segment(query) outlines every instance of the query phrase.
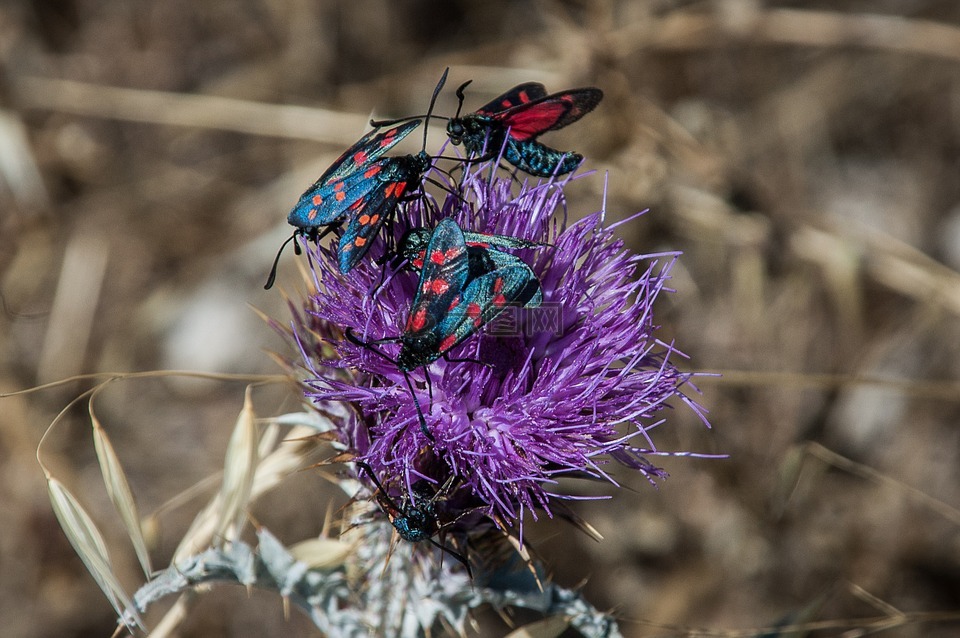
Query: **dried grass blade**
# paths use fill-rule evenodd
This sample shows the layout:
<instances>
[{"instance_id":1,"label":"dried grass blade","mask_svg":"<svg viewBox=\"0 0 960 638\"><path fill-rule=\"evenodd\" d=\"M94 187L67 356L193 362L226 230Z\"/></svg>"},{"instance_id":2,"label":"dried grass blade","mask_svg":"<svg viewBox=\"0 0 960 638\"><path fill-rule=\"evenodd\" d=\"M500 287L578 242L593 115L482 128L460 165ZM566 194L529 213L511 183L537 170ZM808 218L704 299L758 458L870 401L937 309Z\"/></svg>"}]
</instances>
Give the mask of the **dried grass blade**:
<instances>
[{"instance_id":1,"label":"dried grass blade","mask_svg":"<svg viewBox=\"0 0 960 638\"><path fill-rule=\"evenodd\" d=\"M93 409L93 396L91 396L88 406L93 432L95 448L109 498L120 516L127 531L145 575L149 578L153 572L148 549L135 500L118 457L107 435Z\"/></svg>"},{"instance_id":2,"label":"dried grass blade","mask_svg":"<svg viewBox=\"0 0 960 638\"><path fill-rule=\"evenodd\" d=\"M514 549L523 560L535 581L539 591L543 592L544 588L535 562L529 552L526 546L520 543L520 540L511 535L506 535L507 542L512 545Z\"/></svg>"},{"instance_id":3,"label":"dried grass blade","mask_svg":"<svg viewBox=\"0 0 960 638\"><path fill-rule=\"evenodd\" d=\"M256 420L251 397L251 388L247 387L245 394L244 405L239 416L228 446L225 458L223 482L221 488L221 506L216 532L217 537L230 540L238 536L244 520L246 508L249 502L259 456Z\"/></svg>"},{"instance_id":4,"label":"dried grass blade","mask_svg":"<svg viewBox=\"0 0 960 638\"><path fill-rule=\"evenodd\" d=\"M275 448L280 435L280 425L274 422L270 422L261 432L259 438L260 439L258 453L259 460L266 459Z\"/></svg>"},{"instance_id":5,"label":"dried grass blade","mask_svg":"<svg viewBox=\"0 0 960 638\"><path fill-rule=\"evenodd\" d=\"M49 495L54 512L67 538L119 617L121 618L132 612L137 624L142 628L143 622L136 613L133 602L123 589L113 573L105 541L92 520L71 493L59 481L48 475L47 479Z\"/></svg>"}]
</instances>

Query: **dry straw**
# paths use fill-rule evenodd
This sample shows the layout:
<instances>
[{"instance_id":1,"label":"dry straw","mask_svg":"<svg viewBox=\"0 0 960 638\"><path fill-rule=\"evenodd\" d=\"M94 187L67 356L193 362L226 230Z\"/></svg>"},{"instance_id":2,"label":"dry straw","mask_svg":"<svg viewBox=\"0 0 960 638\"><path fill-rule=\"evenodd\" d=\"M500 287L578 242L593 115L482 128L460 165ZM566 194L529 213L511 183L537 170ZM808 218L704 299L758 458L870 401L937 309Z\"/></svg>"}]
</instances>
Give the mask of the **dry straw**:
<instances>
[{"instance_id":1,"label":"dry straw","mask_svg":"<svg viewBox=\"0 0 960 638\"><path fill-rule=\"evenodd\" d=\"M105 541L93 521L76 499L58 480L47 474L48 489L54 512L65 534L86 567L118 615L122 615L124 610L132 608L132 602L114 575ZM136 617L136 625L143 626L140 618Z\"/></svg>"},{"instance_id":2,"label":"dry straw","mask_svg":"<svg viewBox=\"0 0 960 638\"><path fill-rule=\"evenodd\" d=\"M93 409L93 400L98 392L94 392L88 403L88 409L93 430L94 445L108 495L123 522L145 575L148 577L152 575L153 571L139 513L133 495L118 457L107 435Z\"/></svg>"},{"instance_id":3,"label":"dry straw","mask_svg":"<svg viewBox=\"0 0 960 638\"><path fill-rule=\"evenodd\" d=\"M225 459L223 479L220 494L220 507L216 529L216 536L222 540L232 540L238 537L246 518L246 508L249 502L258 459L258 436L251 396L251 390L249 386L245 392L244 405L238 418L228 445Z\"/></svg>"}]
</instances>

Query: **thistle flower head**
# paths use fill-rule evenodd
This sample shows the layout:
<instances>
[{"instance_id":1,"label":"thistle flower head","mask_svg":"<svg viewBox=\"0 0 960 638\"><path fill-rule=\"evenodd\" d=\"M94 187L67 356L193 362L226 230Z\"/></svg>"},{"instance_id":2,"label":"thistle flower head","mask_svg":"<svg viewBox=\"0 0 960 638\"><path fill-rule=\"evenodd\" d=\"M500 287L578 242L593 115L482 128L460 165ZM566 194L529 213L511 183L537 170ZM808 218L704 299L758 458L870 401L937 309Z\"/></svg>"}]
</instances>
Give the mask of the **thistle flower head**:
<instances>
[{"instance_id":1,"label":"thistle flower head","mask_svg":"<svg viewBox=\"0 0 960 638\"><path fill-rule=\"evenodd\" d=\"M308 376L304 381L313 402L346 401L357 407L357 416L341 433L342 441L379 475L396 479L386 487L396 501L423 493L423 480L439 489L454 476L452 489L436 502L440 520L454 520L463 513L482 511L503 526L522 521L525 511L551 513L559 500L571 497L558 492L557 479L564 476L609 478L603 466L613 460L654 479L664 474L647 460L658 452L648 433L669 399L676 398L701 411L682 391L691 377L673 365L677 350L657 340L652 304L666 285L677 254L633 255L605 222L602 209L567 226L564 187L571 178L530 183L496 175L495 165L466 165L462 177L440 203L428 196L399 207L388 241L379 238L369 254L377 258L413 227L434 228L441 219L452 218L465 231L518 237L541 245L508 251L529 265L542 287L542 303L536 308L509 307L495 320L425 367L403 372L396 361L412 302L420 282L419 274L398 260L381 266L369 258L345 275L340 274L332 247L309 247L316 290L293 327ZM418 407L429 434L421 429ZM321 334L323 342L307 336ZM342 337L347 329L355 339Z\"/></svg>"}]
</instances>

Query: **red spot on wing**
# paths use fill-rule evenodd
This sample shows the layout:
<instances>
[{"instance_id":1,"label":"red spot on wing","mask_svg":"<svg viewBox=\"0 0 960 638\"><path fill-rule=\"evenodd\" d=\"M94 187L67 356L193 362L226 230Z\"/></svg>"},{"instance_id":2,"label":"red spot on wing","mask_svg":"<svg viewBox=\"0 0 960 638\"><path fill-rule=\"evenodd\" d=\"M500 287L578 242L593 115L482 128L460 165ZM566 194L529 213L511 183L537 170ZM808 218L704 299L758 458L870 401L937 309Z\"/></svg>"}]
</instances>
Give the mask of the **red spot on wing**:
<instances>
[{"instance_id":1,"label":"red spot on wing","mask_svg":"<svg viewBox=\"0 0 960 638\"><path fill-rule=\"evenodd\" d=\"M371 218L368 214L363 214L358 218L358 222L362 225L366 225L370 223Z\"/></svg>"},{"instance_id":2,"label":"red spot on wing","mask_svg":"<svg viewBox=\"0 0 960 638\"><path fill-rule=\"evenodd\" d=\"M335 192L336 191L342 191L344 187L344 183L342 180L338 181L333 184Z\"/></svg>"},{"instance_id":3,"label":"red spot on wing","mask_svg":"<svg viewBox=\"0 0 960 638\"><path fill-rule=\"evenodd\" d=\"M308 212L307 217L307 219L311 221L317 216L318 212L319 212L317 208L313 208Z\"/></svg>"},{"instance_id":4,"label":"red spot on wing","mask_svg":"<svg viewBox=\"0 0 960 638\"><path fill-rule=\"evenodd\" d=\"M404 192L406 185L404 182L392 182L385 188L384 194L386 198L400 197L403 192Z\"/></svg>"},{"instance_id":5,"label":"red spot on wing","mask_svg":"<svg viewBox=\"0 0 960 638\"><path fill-rule=\"evenodd\" d=\"M367 239L359 236L355 238L354 242L357 247L361 247L365 245L367 243Z\"/></svg>"},{"instance_id":6,"label":"red spot on wing","mask_svg":"<svg viewBox=\"0 0 960 638\"><path fill-rule=\"evenodd\" d=\"M316 206L320 206L322 203L322 198L319 194L315 194L312 199L312 203Z\"/></svg>"},{"instance_id":7,"label":"red spot on wing","mask_svg":"<svg viewBox=\"0 0 960 638\"><path fill-rule=\"evenodd\" d=\"M346 196L345 192L341 191L337 191L339 192L336 192L335 197L336 201L340 202L344 200Z\"/></svg>"},{"instance_id":8,"label":"red spot on wing","mask_svg":"<svg viewBox=\"0 0 960 638\"><path fill-rule=\"evenodd\" d=\"M364 177L368 179L376 175L381 171L381 167L378 163L368 168L364 173Z\"/></svg>"},{"instance_id":9,"label":"red spot on wing","mask_svg":"<svg viewBox=\"0 0 960 638\"><path fill-rule=\"evenodd\" d=\"M478 304L471 302L468 306L466 313L473 321L475 327L479 327L481 322L482 314L482 308Z\"/></svg>"},{"instance_id":10,"label":"red spot on wing","mask_svg":"<svg viewBox=\"0 0 960 638\"><path fill-rule=\"evenodd\" d=\"M524 109L506 118L505 124L511 128L510 135L513 139L520 140L528 139L536 136L551 128L567 111L569 107L560 101L548 101L529 108Z\"/></svg>"},{"instance_id":11,"label":"red spot on wing","mask_svg":"<svg viewBox=\"0 0 960 638\"><path fill-rule=\"evenodd\" d=\"M512 108L521 104L525 104L531 102L531 98L529 94L525 89L513 95L508 94L501 102L501 110L506 110Z\"/></svg>"},{"instance_id":12,"label":"red spot on wing","mask_svg":"<svg viewBox=\"0 0 960 638\"><path fill-rule=\"evenodd\" d=\"M435 250L431 252L430 257L431 262L437 265L441 265L449 260L457 257L462 251L462 247L455 246L444 250Z\"/></svg>"},{"instance_id":13,"label":"red spot on wing","mask_svg":"<svg viewBox=\"0 0 960 638\"><path fill-rule=\"evenodd\" d=\"M502 291L503 285L503 277L498 277L495 281L493 287L493 292L498 294Z\"/></svg>"},{"instance_id":14,"label":"red spot on wing","mask_svg":"<svg viewBox=\"0 0 960 638\"><path fill-rule=\"evenodd\" d=\"M443 339L440 344L438 350L441 354L454 346L457 340L457 335L454 333Z\"/></svg>"},{"instance_id":15,"label":"red spot on wing","mask_svg":"<svg viewBox=\"0 0 960 638\"><path fill-rule=\"evenodd\" d=\"M406 327L406 331L420 331L426 326L427 312L425 308L419 308L417 311L410 315Z\"/></svg>"},{"instance_id":16,"label":"red spot on wing","mask_svg":"<svg viewBox=\"0 0 960 638\"><path fill-rule=\"evenodd\" d=\"M367 160L367 153L362 150L355 153L353 159L356 165L363 165Z\"/></svg>"},{"instance_id":17,"label":"red spot on wing","mask_svg":"<svg viewBox=\"0 0 960 638\"><path fill-rule=\"evenodd\" d=\"M497 294L493 299L492 302L495 306L500 307L506 305L506 300L505 296L501 294Z\"/></svg>"},{"instance_id":18,"label":"red spot on wing","mask_svg":"<svg viewBox=\"0 0 960 638\"><path fill-rule=\"evenodd\" d=\"M435 295L443 295L450 287L449 283L446 279L439 278L424 281L423 288L423 292L429 292Z\"/></svg>"}]
</instances>

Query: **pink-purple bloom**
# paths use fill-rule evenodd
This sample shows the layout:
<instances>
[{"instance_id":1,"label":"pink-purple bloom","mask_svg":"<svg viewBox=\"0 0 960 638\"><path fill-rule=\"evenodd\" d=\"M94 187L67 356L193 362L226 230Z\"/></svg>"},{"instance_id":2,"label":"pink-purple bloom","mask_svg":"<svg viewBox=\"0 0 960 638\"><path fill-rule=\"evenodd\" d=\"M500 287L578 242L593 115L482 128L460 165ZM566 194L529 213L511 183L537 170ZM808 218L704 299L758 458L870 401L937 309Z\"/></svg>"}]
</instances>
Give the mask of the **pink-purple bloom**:
<instances>
[{"instance_id":1,"label":"pink-purple bloom","mask_svg":"<svg viewBox=\"0 0 960 638\"><path fill-rule=\"evenodd\" d=\"M553 514L559 502L573 497L562 492L556 480L564 476L611 479L604 468L613 460L654 480L665 475L648 460L659 453L649 433L672 398L702 414L702 409L683 392L693 375L674 366L679 351L657 339L652 304L667 286L678 252L636 255L627 250L600 209L568 225L564 187L572 178L531 183L499 175L492 165L466 166L457 184L434 169L431 176L450 186L440 205L430 196L400 205L388 241L378 237L366 260L345 275L339 273L333 247L308 245L316 292L295 313L294 332L306 372L307 396L319 406L334 400L355 405L356 415L340 432L341 441L391 486L398 501L422 478L439 487L455 476L453 494L444 495L441 521L455 520L462 512L484 513L503 528L522 522L525 512ZM466 231L514 236L541 243L539 247L510 251L530 266L542 285L543 303L537 308L510 307L498 319L428 366L409 372L409 383L394 361L407 319L419 277L398 260L382 264L374 262L412 226L432 227L449 216ZM412 385L432 440L422 431L411 389ZM344 338L347 328L368 346Z\"/></svg>"}]
</instances>

